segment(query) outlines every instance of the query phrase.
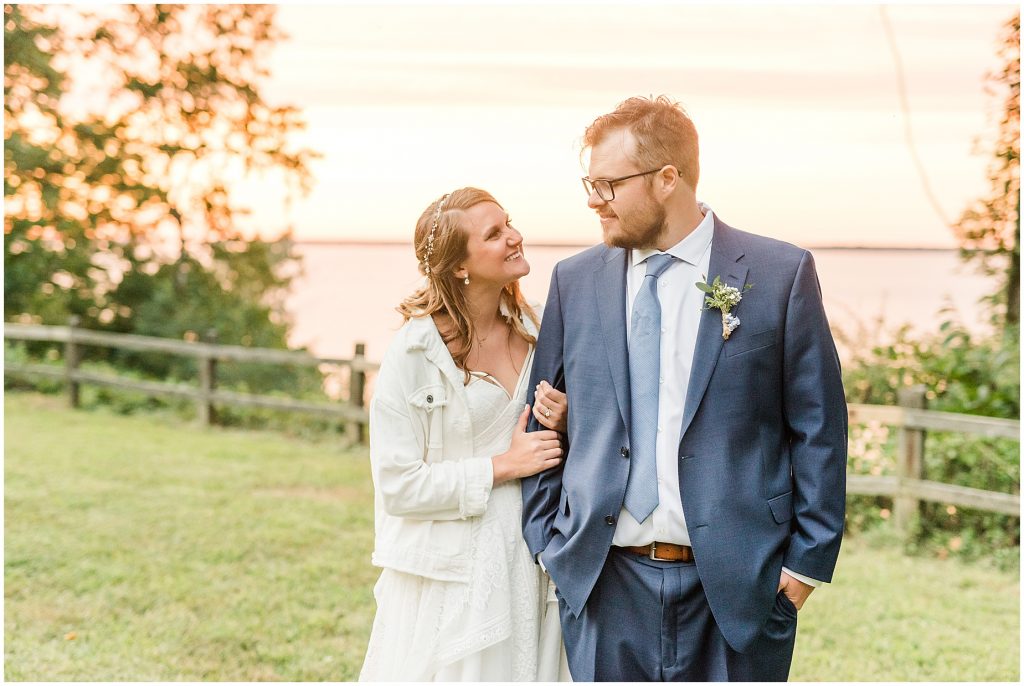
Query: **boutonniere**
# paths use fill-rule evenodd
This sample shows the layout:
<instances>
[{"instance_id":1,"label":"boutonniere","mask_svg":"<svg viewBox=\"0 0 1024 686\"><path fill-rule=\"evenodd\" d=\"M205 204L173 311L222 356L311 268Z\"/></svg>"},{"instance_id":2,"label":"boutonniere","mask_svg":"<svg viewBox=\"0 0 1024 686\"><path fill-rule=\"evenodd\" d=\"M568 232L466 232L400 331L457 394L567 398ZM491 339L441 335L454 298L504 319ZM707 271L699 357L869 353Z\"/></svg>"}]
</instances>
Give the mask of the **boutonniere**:
<instances>
[{"instance_id":1,"label":"boutonniere","mask_svg":"<svg viewBox=\"0 0 1024 686\"><path fill-rule=\"evenodd\" d=\"M711 284L704 282L699 282L695 285L706 294L704 309L719 309L722 314L722 339L727 341L731 334L740 324L740 319L731 314L731 310L742 300L742 294L740 290L721 281L720 276L716 276ZM743 288L743 293L752 288L754 284L746 283Z\"/></svg>"}]
</instances>

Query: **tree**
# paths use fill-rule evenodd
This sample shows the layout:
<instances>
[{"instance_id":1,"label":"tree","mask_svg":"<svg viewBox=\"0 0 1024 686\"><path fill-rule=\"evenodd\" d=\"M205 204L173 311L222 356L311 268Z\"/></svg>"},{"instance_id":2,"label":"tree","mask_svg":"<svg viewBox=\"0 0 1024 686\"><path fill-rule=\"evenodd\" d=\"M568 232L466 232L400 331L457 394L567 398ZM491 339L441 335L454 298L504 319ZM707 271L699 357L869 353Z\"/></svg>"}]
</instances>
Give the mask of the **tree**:
<instances>
[{"instance_id":1,"label":"tree","mask_svg":"<svg viewBox=\"0 0 1024 686\"><path fill-rule=\"evenodd\" d=\"M61 131L69 126L59 110L59 102L68 80L53 64L53 53L63 51L63 36L56 27L32 20L29 8L19 5L5 5L4 171L5 221L5 315L32 311L45 321L65 317L67 311L76 312L85 307L78 297L88 297L85 286L89 264L88 255L94 251L81 223L56 214L60 189L58 180L68 175L75 165L55 143ZM73 290L70 281L81 288Z\"/></svg>"},{"instance_id":2,"label":"tree","mask_svg":"<svg viewBox=\"0 0 1024 686\"><path fill-rule=\"evenodd\" d=\"M291 136L305 126L296 108L270 106L259 93L266 53L282 36L273 24L275 7L263 5L116 5L85 8L5 4L5 317L61 324L73 312L91 326L145 334L157 319L167 336L204 330L231 306L247 305L262 313L262 325L275 332L264 344L284 345L282 293L289 283L284 273L294 258L287 235L273 251L263 242L242 240L236 221L247 212L232 201L231 185L244 174L277 173L289 195L307 191L312 180L307 166L315 153L290 144ZM181 306L181 300L198 292L191 279L204 283L201 293L213 315L206 321L153 318L151 297L158 293L178 304L163 311L171 315L199 309ZM221 339L240 343L246 331L221 331Z\"/></svg>"},{"instance_id":3,"label":"tree","mask_svg":"<svg viewBox=\"0 0 1024 686\"><path fill-rule=\"evenodd\" d=\"M1020 15L1019 11L1005 26L998 54L1003 63L1002 71L987 76L1001 102L1002 112L996 139L990 150L992 157L988 172L991 188L987 197L978 200L964 212L954 228L961 245L960 252L964 260L977 260L985 274L999 274L999 290L991 300L1002 310L1004 324L1013 325L1019 324L1020 267Z\"/></svg>"}]
</instances>

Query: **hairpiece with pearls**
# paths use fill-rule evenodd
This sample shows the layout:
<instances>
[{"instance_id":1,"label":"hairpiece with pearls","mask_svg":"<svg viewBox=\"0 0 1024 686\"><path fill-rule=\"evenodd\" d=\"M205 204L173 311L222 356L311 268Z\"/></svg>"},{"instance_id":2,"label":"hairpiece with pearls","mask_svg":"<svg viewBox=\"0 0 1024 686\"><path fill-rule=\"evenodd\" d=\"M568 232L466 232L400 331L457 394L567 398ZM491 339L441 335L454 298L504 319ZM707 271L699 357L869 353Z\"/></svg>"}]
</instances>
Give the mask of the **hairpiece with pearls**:
<instances>
[{"instance_id":1,"label":"hairpiece with pearls","mask_svg":"<svg viewBox=\"0 0 1024 686\"><path fill-rule=\"evenodd\" d=\"M431 274L430 259L432 255L434 239L438 226L438 222L446 201L451 194L446 193L441 198L435 211L430 232L428 236L427 247L422 261L425 273L429 276Z\"/></svg>"}]
</instances>

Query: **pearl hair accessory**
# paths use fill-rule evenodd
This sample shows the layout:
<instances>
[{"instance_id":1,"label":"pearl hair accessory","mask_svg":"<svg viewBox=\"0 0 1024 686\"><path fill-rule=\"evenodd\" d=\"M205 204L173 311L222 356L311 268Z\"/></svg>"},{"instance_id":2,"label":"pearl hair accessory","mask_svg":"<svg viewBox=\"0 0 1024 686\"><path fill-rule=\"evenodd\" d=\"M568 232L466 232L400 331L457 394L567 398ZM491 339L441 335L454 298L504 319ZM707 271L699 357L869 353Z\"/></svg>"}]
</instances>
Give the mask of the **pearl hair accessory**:
<instances>
[{"instance_id":1,"label":"pearl hair accessory","mask_svg":"<svg viewBox=\"0 0 1024 686\"><path fill-rule=\"evenodd\" d=\"M422 262L426 274L430 276L431 272L430 259L432 255L434 239L438 226L438 222L446 201L451 194L446 193L441 198L435 211L430 232L428 236L427 247Z\"/></svg>"}]
</instances>

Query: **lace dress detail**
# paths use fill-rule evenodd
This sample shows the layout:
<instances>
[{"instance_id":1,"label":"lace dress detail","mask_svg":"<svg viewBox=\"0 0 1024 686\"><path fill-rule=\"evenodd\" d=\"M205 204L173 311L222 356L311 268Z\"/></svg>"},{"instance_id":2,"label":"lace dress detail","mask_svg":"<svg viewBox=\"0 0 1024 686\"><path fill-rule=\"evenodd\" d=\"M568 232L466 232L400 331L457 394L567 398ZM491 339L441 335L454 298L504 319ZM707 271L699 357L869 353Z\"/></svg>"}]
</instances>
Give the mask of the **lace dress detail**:
<instances>
[{"instance_id":1,"label":"lace dress detail","mask_svg":"<svg viewBox=\"0 0 1024 686\"><path fill-rule=\"evenodd\" d=\"M521 532L522 501L519 480L511 480L492 489L485 512L474 525L471 556L472 571L469 583L437 581L385 568L374 590L378 608L360 680L479 681L537 681L542 622L548 597L548 579L533 560ZM518 417L524 407L533 354L532 346L512 397L500 385L475 375L467 386L475 455L496 455L507 450Z\"/></svg>"}]
</instances>

